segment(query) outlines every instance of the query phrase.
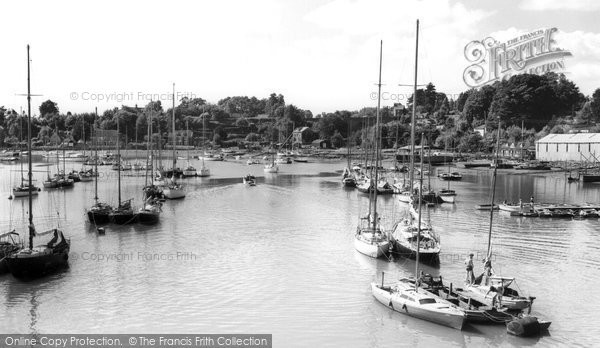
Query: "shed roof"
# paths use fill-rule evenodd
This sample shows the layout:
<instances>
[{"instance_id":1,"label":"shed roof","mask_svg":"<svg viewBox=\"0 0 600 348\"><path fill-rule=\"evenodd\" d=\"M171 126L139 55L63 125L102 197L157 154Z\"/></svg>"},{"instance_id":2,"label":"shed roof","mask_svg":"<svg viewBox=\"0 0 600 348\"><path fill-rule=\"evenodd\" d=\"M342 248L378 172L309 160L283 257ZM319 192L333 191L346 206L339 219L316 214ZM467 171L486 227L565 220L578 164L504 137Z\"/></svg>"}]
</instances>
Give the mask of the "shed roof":
<instances>
[{"instance_id":1,"label":"shed roof","mask_svg":"<svg viewBox=\"0 0 600 348\"><path fill-rule=\"evenodd\" d=\"M600 143L600 133L576 133L574 134L550 134L536 141L539 143Z\"/></svg>"}]
</instances>

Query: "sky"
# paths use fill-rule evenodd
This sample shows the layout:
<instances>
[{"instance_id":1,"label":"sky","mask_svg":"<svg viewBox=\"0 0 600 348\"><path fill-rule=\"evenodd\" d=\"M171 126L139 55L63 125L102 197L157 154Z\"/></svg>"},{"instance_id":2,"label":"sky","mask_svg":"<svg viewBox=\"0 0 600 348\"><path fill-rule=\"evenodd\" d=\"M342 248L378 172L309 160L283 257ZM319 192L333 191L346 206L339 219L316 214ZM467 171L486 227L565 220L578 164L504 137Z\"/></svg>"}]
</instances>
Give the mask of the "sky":
<instances>
[{"instance_id":1,"label":"sky","mask_svg":"<svg viewBox=\"0 0 600 348\"><path fill-rule=\"evenodd\" d=\"M0 58L0 105L17 110L26 109L26 99L18 94L26 93L26 44L31 45L31 93L42 95L33 98L32 111L35 115L41 102L50 99L57 103L61 112L92 112L96 106L99 112L123 105L145 105L151 100L159 100L169 108L174 84L176 97L200 97L214 104L228 96L255 96L263 99L273 92L284 95L287 103L317 113L357 109L377 106L376 96L379 65L379 44L383 40L382 89L382 105L405 104L414 82L416 19L420 20L417 84L433 83L439 91L454 97L469 88L463 80L463 72L469 64L464 55L465 46L472 41L491 37L503 41L542 28L559 28L555 38L556 46L571 51L572 57L565 58L565 75L578 85L582 93L589 96L600 86L600 0L507 0L503 1L449 0L376 0L290 1L286 0L162 1L108 1L10 1L0 3Z\"/></svg>"}]
</instances>

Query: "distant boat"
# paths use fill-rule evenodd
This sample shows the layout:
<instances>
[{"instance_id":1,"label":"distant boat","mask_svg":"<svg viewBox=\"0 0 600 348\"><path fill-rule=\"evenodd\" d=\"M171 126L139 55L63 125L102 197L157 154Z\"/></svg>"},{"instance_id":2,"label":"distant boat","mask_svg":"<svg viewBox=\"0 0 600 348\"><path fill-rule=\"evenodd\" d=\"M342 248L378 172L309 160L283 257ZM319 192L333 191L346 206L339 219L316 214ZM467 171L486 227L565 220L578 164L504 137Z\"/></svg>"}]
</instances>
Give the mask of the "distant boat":
<instances>
[{"instance_id":1,"label":"distant boat","mask_svg":"<svg viewBox=\"0 0 600 348\"><path fill-rule=\"evenodd\" d=\"M164 197L168 199L181 199L186 196L186 192L184 186L176 182L176 177L173 171L173 175L167 180L163 190ZM175 84L173 84L173 95L172 118L172 128L173 134L175 131ZM173 162L172 164L173 168L176 168L176 164L177 159L175 151L176 147L176 139L177 138L173 137L172 152L172 156Z\"/></svg>"},{"instance_id":2,"label":"distant boat","mask_svg":"<svg viewBox=\"0 0 600 348\"><path fill-rule=\"evenodd\" d=\"M450 181L458 181L462 180L462 174L461 174L458 172L453 172L449 173L446 172L438 174L438 176L441 180Z\"/></svg>"},{"instance_id":3,"label":"distant boat","mask_svg":"<svg viewBox=\"0 0 600 348\"><path fill-rule=\"evenodd\" d=\"M242 178L243 183L249 186L254 186L256 185L255 178L253 175L249 174Z\"/></svg>"}]
</instances>

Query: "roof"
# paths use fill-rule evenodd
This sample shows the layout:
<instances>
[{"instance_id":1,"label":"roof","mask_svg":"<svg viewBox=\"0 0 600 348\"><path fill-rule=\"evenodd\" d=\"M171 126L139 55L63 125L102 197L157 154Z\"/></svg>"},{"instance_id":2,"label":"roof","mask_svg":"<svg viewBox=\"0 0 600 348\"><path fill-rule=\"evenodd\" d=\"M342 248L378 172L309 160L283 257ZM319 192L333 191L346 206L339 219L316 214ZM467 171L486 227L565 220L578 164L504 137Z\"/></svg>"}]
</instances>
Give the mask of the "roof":
<instances>
[{"instance_id":1,"label":"roof","mask_svg":"<svg viewBox=\"0 0 600 348\"><path fill-rule=\"evenodd\" d=\"M294 132L303 132L307 130L308 129L310 128L308 127L296 127L298 128L294 129Z\"/></svg>"},{"instance_id":2,"label":"roof","mask_svg":"<svg viewBox=\"0 0 600 348\"><path fill-rule=\"evenodd\" d=\"M600 143L600 133L577 133L573 134L550 134L536 141L538 143Z\"/></svg>"}]
</instances>

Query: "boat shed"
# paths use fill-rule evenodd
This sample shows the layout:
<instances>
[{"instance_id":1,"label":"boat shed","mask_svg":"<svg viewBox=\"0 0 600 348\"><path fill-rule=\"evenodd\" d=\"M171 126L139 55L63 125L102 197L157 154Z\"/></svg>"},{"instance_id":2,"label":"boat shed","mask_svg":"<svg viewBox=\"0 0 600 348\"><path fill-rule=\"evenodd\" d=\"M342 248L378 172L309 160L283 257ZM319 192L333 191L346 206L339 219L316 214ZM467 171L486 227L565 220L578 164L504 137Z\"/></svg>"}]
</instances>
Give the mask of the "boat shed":
<instances>
[{"instance_id":1,"label":"boat shed","mask_svg":"<svg viewBox=\"0 0 600 348\"><path fill-rule=\"evenodd\" d=\"M550 134L536 141L536 159L543 161L588 161L592 162L600 160L600 133L588 133L583 132L571 134Z\"/></svg>"}]
</instances>

